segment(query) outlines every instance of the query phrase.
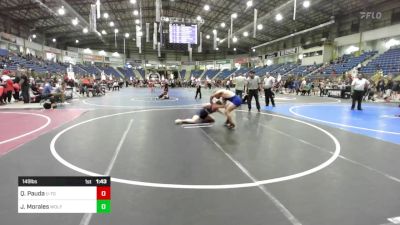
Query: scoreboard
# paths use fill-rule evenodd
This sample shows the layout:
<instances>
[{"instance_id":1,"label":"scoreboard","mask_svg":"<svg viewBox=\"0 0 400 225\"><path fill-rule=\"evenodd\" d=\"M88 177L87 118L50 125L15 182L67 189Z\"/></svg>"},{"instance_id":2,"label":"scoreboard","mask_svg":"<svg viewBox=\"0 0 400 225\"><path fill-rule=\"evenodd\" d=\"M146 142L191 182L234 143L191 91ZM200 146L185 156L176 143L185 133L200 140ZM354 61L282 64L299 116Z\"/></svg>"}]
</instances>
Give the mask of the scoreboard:
<instances>
[{"instance_id":1,"label":"scoreboard","mask_svg":"<svg viewBox=\"0 0 400 225\"><path fill-rule=\"evenodd\" d=\"M111 213L111 192L110 177L18 177L18 213Z\"/></svg>"},{"instance_id":2,"label":"scoreboard","mask_svg":"<svg viewBox=\"0 0 400 225\"><path fill-rule=\"evenodd\" d=\"M170 23L169 26L169 43L184 44L197 44L197 25L192 25L178 24Z\"/></svg>"}]
</instances>

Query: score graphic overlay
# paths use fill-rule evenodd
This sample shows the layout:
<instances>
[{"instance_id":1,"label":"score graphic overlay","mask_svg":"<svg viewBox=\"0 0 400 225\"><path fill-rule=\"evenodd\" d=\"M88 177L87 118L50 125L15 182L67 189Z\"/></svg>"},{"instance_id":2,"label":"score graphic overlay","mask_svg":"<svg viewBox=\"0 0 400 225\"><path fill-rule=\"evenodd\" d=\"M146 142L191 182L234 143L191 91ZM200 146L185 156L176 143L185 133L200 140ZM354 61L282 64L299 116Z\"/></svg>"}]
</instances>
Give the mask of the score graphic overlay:
<instances>
[{"instance_id":1,"label":"score graphic overlay","mask_svg":"<svg viewBox=\"0 0 400 225\"><path fill-rule=\"evenodd\" d=\"M170 23L169 26L169 43L184 44L197 44L197 25L192 25L176 24Z\"/></svg>"},{"instance_id":2,"label":"score graphic overlay","mask_svg":"<svg viewBox=\"0 0 400 225\"><path fill-rule=\"evenodd\" d=\"M111 213L111 192L110 177L18 177L18 213Z\"/></svg>"}]
</instances>

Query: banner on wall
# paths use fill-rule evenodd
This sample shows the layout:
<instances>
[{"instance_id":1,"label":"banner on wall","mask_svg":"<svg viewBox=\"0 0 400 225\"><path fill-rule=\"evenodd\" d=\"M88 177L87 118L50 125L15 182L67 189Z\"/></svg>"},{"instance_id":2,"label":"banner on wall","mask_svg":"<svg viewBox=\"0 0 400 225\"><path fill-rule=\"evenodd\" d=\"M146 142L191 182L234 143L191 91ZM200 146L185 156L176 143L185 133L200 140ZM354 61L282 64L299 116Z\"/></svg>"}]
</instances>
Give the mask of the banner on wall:
<instances>
[{"instance_id":1,"label":"banner on wall","mask_svg":"<svg viewBox=\"0 0 400 225\"><path fill-rule=\"evenodd\" d=\"M256 57L251 57L250 61L255 64L258 64L262 62L262 61L258 56Z\"/></svg>"},{"instance_id":2,"label":"banner on wall","mask_svg":"<svg viewBox=\"0 0 400 225\"><path fill-rule=\"evenodd\" d=\"M23 46L24 44L24 39L22 38L16 37L16 44L20 46Z\"/></svg>"},{"instance_id":3,"label":"banner on wall","mask_svg":"<svg viewBox=\"0 0 400 225\"><path fill-rule=\"evenodd\" d=\"M46 46L44 46L43 49L45 52L50 52L56 54L61 54L62 51L59 49L54 48Z\"/></svg>"},{"instance_id":4,"label":"banner on wall","mask_svg":"<svg viewBox=\"0 0 400 225\"><path fill-rule=\"evenodd\" d=\"M249 58L247 57L242 57L238 58L235 58L234 61L235 64L244 64L249 62Z\"/></svg>"},{"instance_id":5,"label":"banner on wall","mask_svg":"<svg viewBox=\"0 0 400 225\"><path fill-rule=\"evenodd\" d=\"M183 61L182 60L181 65L196 65L196 61Z\"/></svg>"},{"instance_id":6,"label":"banner on wall","mask_svg":"<svg viewBox=\"0 0 400 225\"><path fill-rule=\"evenodd\" d=\"M274 53L269 53L265 55L265 59L271 59L277 57L278 57L278 52L272 52Z\"/></svg>"},{"instance_id":7,"label":"banner on wall","mask_svg":"<svg viewBox=\"0 0 400 225\"><path fill-rule=\"evenodd\" d=\"M231 64L231 60L218 60L217 59L216 64Z\"/></svg>"},{"instance_id":8,"label":"banner on wall","mask_svg":"<svg viewBox=\"0 0 400 225\"><path fill-rule=\"evenodd\" d=\"M17 43L17 39L15 35L14 37L14 35L2 32L0 32L0 39L5 41L13 43Z\"/></svg>"},{"instance_id":9,"label":"banner on wall","mask_svg":"<svg viewBox=\"0 0 400 225\"><path fill-rule=\"evenodd\" d=\"M123 63L123 59L119 58L110 57L110 62L113 63L117 63L122 64Z\"/></svg>"},{"instance_id":10,"label":"banner on wall","mask_svg":"<svg viewBox=\"0 0 400 225\"><path fill-rule=\"evenodd\" d=\"M40 51L42 51L42 45L34 42L29 41L25 41L25 47L35 50Z\"/></svg>"},{"instance_id":11,"label":"banner on wall","mask_svg":"<svg viewBox=\"0 0 400 225\"><path fill-rule=\"evenodd\" d=\"M103 62L103 56L89 55L83 55L83 60L86 61L92 61L99 62Z\"/></svg>"},{"instance_id":12,"label":"banner on wall","mask_svg":"<svg viewBox=\"0 0 400 225\"><path fill-rule=\"evenodd\" d=\"M280 56L285 56L295 54L298 52L299 47L294 47L296 48L293 48L282 50L278 53L280 53Z\"/></svg>"},{"instance_id":13,"label":"banner on wall","mask_svg":"<svg viewBox=\"0 0 400 225\"><path fill-rule=\"evenodd\" d=\"M84 49L80 49L75 47L67 47L68 52L69 51L78 52L82 52L83 50Z\"/></svg>"},{"instance_id":14,"label":"banner on wall","mask_svg":"<svg viewBox=\"0 0 400 225\"><path fill-rule=\"evenodd\" d=\"M68 56L72 58L79 58L79 54L75 52L65 51L63 51L63 54L64 56Z\"/></svg>"},{"instance_id":15,"label":"banner on wall","mask_svg":"<svg viewBox=\"0 0 400 225\"><path fill-rule=\"evenodd\" d=\"M166 61L166 65L170 66L177 65L181 65L181 62L179 61Z\"/></svg>"},{"instance_id":16,"label":"banner on wall","mask_svg":"<svg viewBox=\"0 0 400 225\"><path fill-rule=\"evenodd\" d=\"M138 65L142 64L142 60L138 59L140 60L136 59L137 60L128 58L126 59L126 63L135 64L140 64Z\"/></svg>"}]
</instances>

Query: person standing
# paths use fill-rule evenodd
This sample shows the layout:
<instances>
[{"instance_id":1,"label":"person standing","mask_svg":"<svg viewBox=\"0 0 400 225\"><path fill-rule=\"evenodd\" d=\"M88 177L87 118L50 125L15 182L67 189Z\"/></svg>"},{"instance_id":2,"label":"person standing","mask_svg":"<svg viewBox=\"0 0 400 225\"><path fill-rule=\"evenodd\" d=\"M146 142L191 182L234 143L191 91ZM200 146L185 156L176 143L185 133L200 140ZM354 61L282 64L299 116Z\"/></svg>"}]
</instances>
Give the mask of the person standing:
<instances>
[{"instance_id":1,"label":"person standing","mask_svg":"<svg viewBox=\"0 0 400 225\"><path fill-rule=\"evenodd\" d=\"M245 86L245 84L246 80L244 76L241 75L243 74L239 74L236 78L235 76L235 94L239 96L242 101L243 99L243 93Z\"/></svg>"},{"instance_id":2,"label":"person standing","mask_svg":"<svg viewBox=\"0 0 400 225\"><path fill-rule=\"evenodd\" d=\"M30 89L29 80L26 74L23 74L21 77L20 82L21 92L24 103L28 103L30 102L29 87Z\"/></svg>"},{"instance_id":3,"label":"person standing","mask_svg":"<svg viewBox=\"0 0 400 225\"><path fill-rule=\"evenodd\" d=\"M271 100L272 106L275 107L274 96L275 95L272 90L275 84L275 79L276 78L272 77L267 71L266 76L264 79L264 89L265 99L265 103L268 108L269 104L269 100Z\"/></svg>"},{"instance_id":4,"label":"person standing","mask_svg":"<svg viewBox=\"0 0 400 225\"><path fill-rule=\"evenodd\" d=\"M384 99L386 102L390 102L392 93L393 85L394 85L391 74L388 78L385 88L385 92Z\"/></svg>"},{"instance_id":5,"label":"person standing","mask_svg":"<svg viewBox=\"0 0 400 225\"><path fill-rule=\"evenodd\" d=\"M226 90L230 90L230 81L229 78L226 82Z\"/></svg>"},{"instance_id":6,"label":"person standing","mask_svg":"<svg viewBox=\"0 0 400 225\"><path fill-rule=\"evenodd\" d=\"M323 97L325 94L325 84L323 79L321 79L318 85L319 89L319 93L320 97Z\"/></svg>"},{"instance_id":7,"label":"person standing","mask_svg":"<svg viewBox=\"0 0 400 225\"><path fill-rule=\"evenodd\" d=\"M359 73L355 79L352 82L351 86L353 91L352 98L352 103L351 110L354 110L356 101L357 101L357 108L358 110L362 110L361 104L365 91L368 87L369 83L369 81L364 78L363 77L361 73Z\"/></svg>"},{"instance_id":8,"label":"person standing","mask_svg":"<svg viewBox=\"0 0 400 225\"><path fill-rule=\"evenodd\" d=\"M195 98L197 101L198 94L201 100L202 97L201 90L201 81L199 80L197 81L196 82L196 93Z\"/></svg>"},{"instance_id":9,"label":"person standing","mask_svg":"<svg viewBox=\"0 0 400 225\"><path fill-rule=\"evenodd\" d=\"M248 108L250 112L251 110L251 106L253 96L254 97L256 102L256 106L259 113L260 112L259 95L258 93L261 88L261 81L259 77L254 75L256 74L255 73L252 69L249 73L249 79L248 77L246 87L247 91L246 91L248 94L247 101L248 99Z\"/></svg>"}]
</instances>

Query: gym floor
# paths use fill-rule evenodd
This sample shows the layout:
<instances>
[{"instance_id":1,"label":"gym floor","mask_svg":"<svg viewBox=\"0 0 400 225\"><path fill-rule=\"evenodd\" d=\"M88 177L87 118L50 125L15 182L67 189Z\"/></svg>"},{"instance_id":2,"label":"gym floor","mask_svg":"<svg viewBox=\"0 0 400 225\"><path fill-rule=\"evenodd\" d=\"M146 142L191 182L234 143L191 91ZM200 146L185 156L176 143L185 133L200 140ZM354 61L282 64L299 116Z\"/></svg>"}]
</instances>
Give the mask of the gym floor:
<instances>
[{"instance_id":1,"label":"gym floor","mask_svg":"<svg viewBox=\"0 0 400 225\"><path fill-rule=\"evenodd\" d=\"M246 104L236 111L237 128L230 130L223 126L224 115L215 114L216 124L203 126L183 126L173 124L176 118L191 118L203 103L207 102L211 91L203 90L203 100L194 100L194 89L170 89L170 100L155 100L159 91L151 94L148 89L125 88L102 97L82 99L57 110L40 110L0 111L0 122L10 124L11 131L2 131L0 137L0 224L9 225L89 225L137 225L227 225L301 225L370 225L395 224L391 218L400 217L400 119L392 116L399 113L400 109L393 105L377 104L364 104L364 111L351 111L348 101L342 102L336 99L310 96L277 95L277 108L263 107L259 114L253 105L253 112L248 112ZM112 214L17 214L17 176L76 176L109 174L112 178Z\"/></svg>"}]
</instances>

